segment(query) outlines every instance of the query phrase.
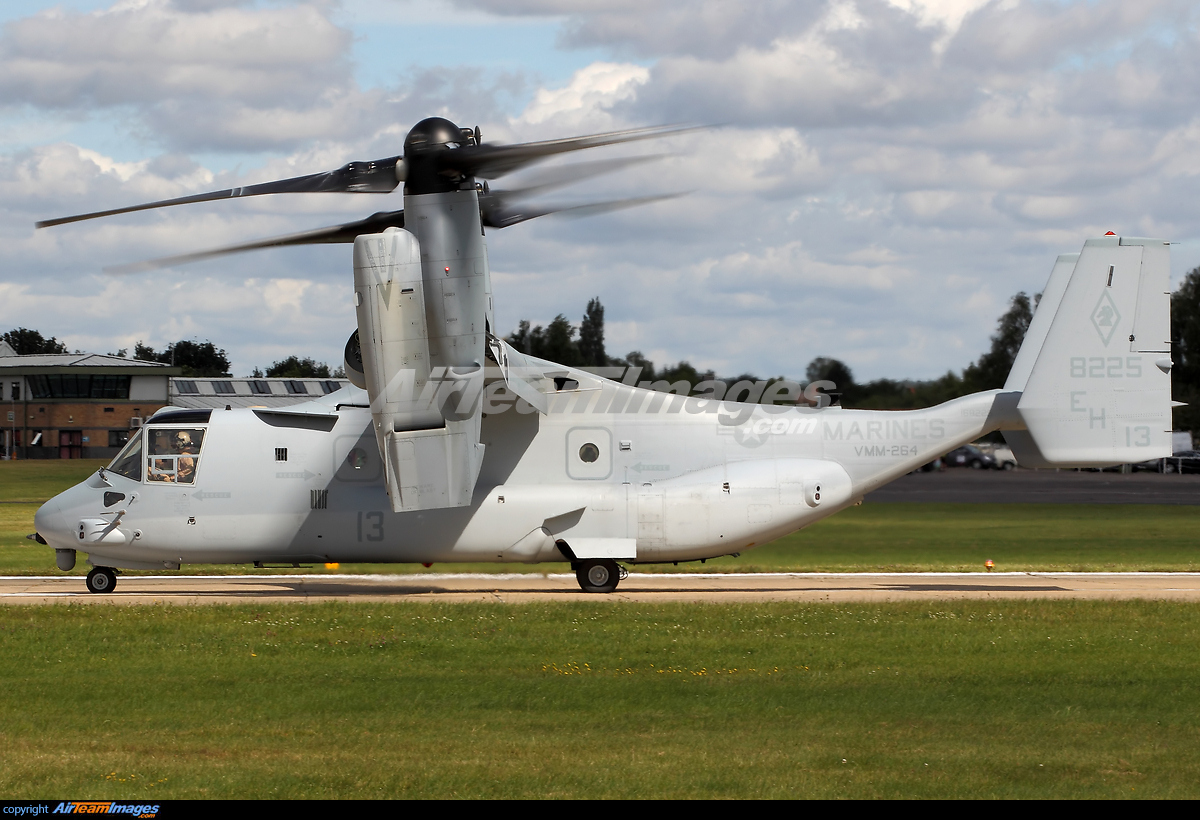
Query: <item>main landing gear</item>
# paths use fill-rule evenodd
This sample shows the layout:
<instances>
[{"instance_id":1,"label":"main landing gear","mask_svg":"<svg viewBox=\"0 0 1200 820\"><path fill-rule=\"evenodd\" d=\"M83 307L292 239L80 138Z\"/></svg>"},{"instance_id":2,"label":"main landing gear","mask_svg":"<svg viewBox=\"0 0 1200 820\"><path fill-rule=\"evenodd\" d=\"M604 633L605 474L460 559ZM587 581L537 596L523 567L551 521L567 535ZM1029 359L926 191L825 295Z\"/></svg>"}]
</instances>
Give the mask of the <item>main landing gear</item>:
<instances>
[{"instance_id":1,"label":"main landing gear","mask_svg":"<svg viewBox=\"0 0 1200 820\"><path fill-rule=\"evenodd\" d=\"M87 574L86 584L89 591L96 594L104 594L111 593L115 587L116 581L116 573L112 568L104 567L95 567Z\"/></svg>"},{"instance_id":2,"label":"main landing gear","mask_svg":"<svg viewBox=\"0 0 1200 820\"><path fill-rule=\"evenodd\" d=\"M620 580L624 579L629 574L612 559L588 559L578 563L575 567L577 580L582 590L591 593L609 593L615 590Z\"/></svg>"}]
</instances>

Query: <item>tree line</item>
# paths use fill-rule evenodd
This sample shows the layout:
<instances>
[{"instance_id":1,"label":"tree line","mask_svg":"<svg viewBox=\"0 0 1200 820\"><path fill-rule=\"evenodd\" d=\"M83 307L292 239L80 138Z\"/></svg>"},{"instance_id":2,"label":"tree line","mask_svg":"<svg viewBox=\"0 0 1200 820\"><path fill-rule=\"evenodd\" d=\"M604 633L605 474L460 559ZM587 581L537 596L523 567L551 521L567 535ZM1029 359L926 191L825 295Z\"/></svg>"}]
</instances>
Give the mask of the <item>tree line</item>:
<instances>
[{"instance_id":1,"label":"tree line","mask_svg":"<svg viewBox=\"0 0 1200 820\"><path fill-rule=\"evenodd\" d=\"M949 372L940 378L926 381L879 379L861 384L855 381L850 367L839 359L817 356L807 366L805 375L808 382L823 380L833 382L837 387L829 391L843 406L866 409L913 409L931 406L956 397L1002 386L1030 323L1037 300L1020 291L1011 299L1008 309L999 319L997 333L991 337L991 348L959 374ZM632 351L621 358L607 356L604 342L604 308L598 298L591 298L577 329L562 313L544 327L523 319L506 341L520 352L575 367L642 367L641 381L689 382L693 388L700 382L717 378L712 368L701 369L684 360L659 369L639 351ZM728 384L744 381L782 381L783 375L764 380L753 374L744 373L720 379Z\"/></svg>"},{"instance_id":2,"label":"tree line","mask_svg":"<svg viewBox=\"0 0 1200 820\"><path fill-rule=\"evenodd\" d=\"M564 314L559 314L546 326L534 326L527 320L520 321L516 330L504 339L519 352L574 367L642 367L639 381L675 383L681 381L687 382L694 388L700 382L718 378L712 369L701 370L684 360L658 368L638 350L631 351L622 357L611 357L606 352L604 327L605 309L597 296L589 300L578 328L573 325ZM722 380L731 384L744 380L757 382L761 380L750 374L743 374ZM770 383L783 380L782 376L766 380Z\"/></svg>"},{"instance_id":3,"label":"tree line","mask_svg":"<svg viewBox=\"0 0 1200 820\"><path fill-rule=\"evenodd\" d=\"M878 379L863 383L856 382L850 367L838 359L819 356L807 365L805 376L808 381L827 380L838 386L830 391L845 407L863 409L920 409L977 392L1003 387L1029 326L1041 294L1032 296L1020 291L1010 299L1007 309L999 318L988 350L960 372L950 371L932 380ZM572 366L642 366L640 381L688 381L694 388L699 382L715 378L713 369L701 369L684 360L658 370L637 350L618 358L607 356L604 344L604 309L598 297L589 300L578 329L561 313L544 328L523 320L506 339L518 351ZM1187 403L1174 409L1174 429L1200 431L1200 266L1190 271L1171 297L1172 347L1172 390L1174 400ZM760 381L753 374L742 374L722 381Z\"/></svg>"}]
</instances>

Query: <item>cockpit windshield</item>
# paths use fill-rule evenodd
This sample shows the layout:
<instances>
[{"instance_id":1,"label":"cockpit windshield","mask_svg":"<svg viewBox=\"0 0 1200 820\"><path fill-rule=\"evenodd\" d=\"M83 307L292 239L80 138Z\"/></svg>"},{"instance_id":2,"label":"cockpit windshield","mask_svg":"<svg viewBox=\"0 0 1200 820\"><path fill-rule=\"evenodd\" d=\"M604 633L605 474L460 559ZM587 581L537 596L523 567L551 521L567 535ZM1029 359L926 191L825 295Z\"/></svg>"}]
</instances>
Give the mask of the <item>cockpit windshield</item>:
<instances>
[{"instance_id":1,"label":"cockpit windshield","mask_svg":"<svg viewBox=\"0 0 1200 820\"><path fill-rule=\"evenodd\" d=\"M197 465L203 444L205 428L162 427L147 429L148 453L146 459L148 481L194 484Z\"/></svg>"},{"instance_id":2,"label":"cockpit windshield","mask_svg":"<svg viewBox=\"0 0 1200 820\"><path fill-rule=\"evenodd\" d=\"M139 430L127 443L106 469L110 472L130 478L136 481L140 481L142 477L141 463L142 437Z\"/></svg>"}]
</instances>

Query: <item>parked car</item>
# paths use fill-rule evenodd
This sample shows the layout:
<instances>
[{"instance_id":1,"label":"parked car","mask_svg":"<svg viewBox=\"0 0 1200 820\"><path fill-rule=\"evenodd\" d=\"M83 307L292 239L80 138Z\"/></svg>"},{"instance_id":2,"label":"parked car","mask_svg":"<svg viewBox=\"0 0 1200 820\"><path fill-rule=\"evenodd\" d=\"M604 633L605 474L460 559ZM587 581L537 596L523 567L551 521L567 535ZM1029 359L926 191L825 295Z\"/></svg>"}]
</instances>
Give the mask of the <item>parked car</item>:
<instances>
[{"instance_id":1,"label":"parked car","mask_svg":"<svg viewBox=\"0 0 1200 820\"><path fill-rule=\"evenodd\" d=\"M943 463L948 467L970 467L974 469L981 469L985 468L996 469L1000 468L996 458L974 446L968 444L951 451L942 457Z\"/></svg>"},{"instance_id":2,"label":"parked car","mask_svg":"<svg viewBox=\"0 0 1200 820\"><path fill-rule=\"evenodd\" d=\"M991 454L995 461L995 468L1005 470L1011 470L1017 467L1015 456L1009 447L1002 445L996 445L991 449Z\"/></svg>"},{"instance_id":3,"label":"parked car","mask_svg":"<svg viewBox=\"0 0 1200 820\"><path fill-rule=\"evenodd\" d=\"M1165 473L1200 473L1200 451L1192 450L1177 453L1161 460L1161 470Z\"/></svg>"}]
</instances>

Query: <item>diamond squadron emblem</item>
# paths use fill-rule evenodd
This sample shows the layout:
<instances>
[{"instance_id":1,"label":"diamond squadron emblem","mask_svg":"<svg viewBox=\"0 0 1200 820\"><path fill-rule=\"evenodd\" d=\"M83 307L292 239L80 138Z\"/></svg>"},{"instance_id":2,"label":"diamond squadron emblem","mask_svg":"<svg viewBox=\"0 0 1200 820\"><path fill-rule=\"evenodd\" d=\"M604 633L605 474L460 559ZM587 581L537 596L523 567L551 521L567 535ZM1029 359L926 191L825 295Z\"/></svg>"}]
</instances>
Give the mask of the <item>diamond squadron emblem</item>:
<instances>
[{"instance_id":1,"label":"diamond squadron emblem","mask_svg":"<svg viewBox=\"0 0 1200 820\"><path fill-rule=\"evenodd\" d=\"M1106 347L1115 333L1121 317L1114 302L1106 288L1092 313L1092 322Z\"/></svg>"}]
</instances>

